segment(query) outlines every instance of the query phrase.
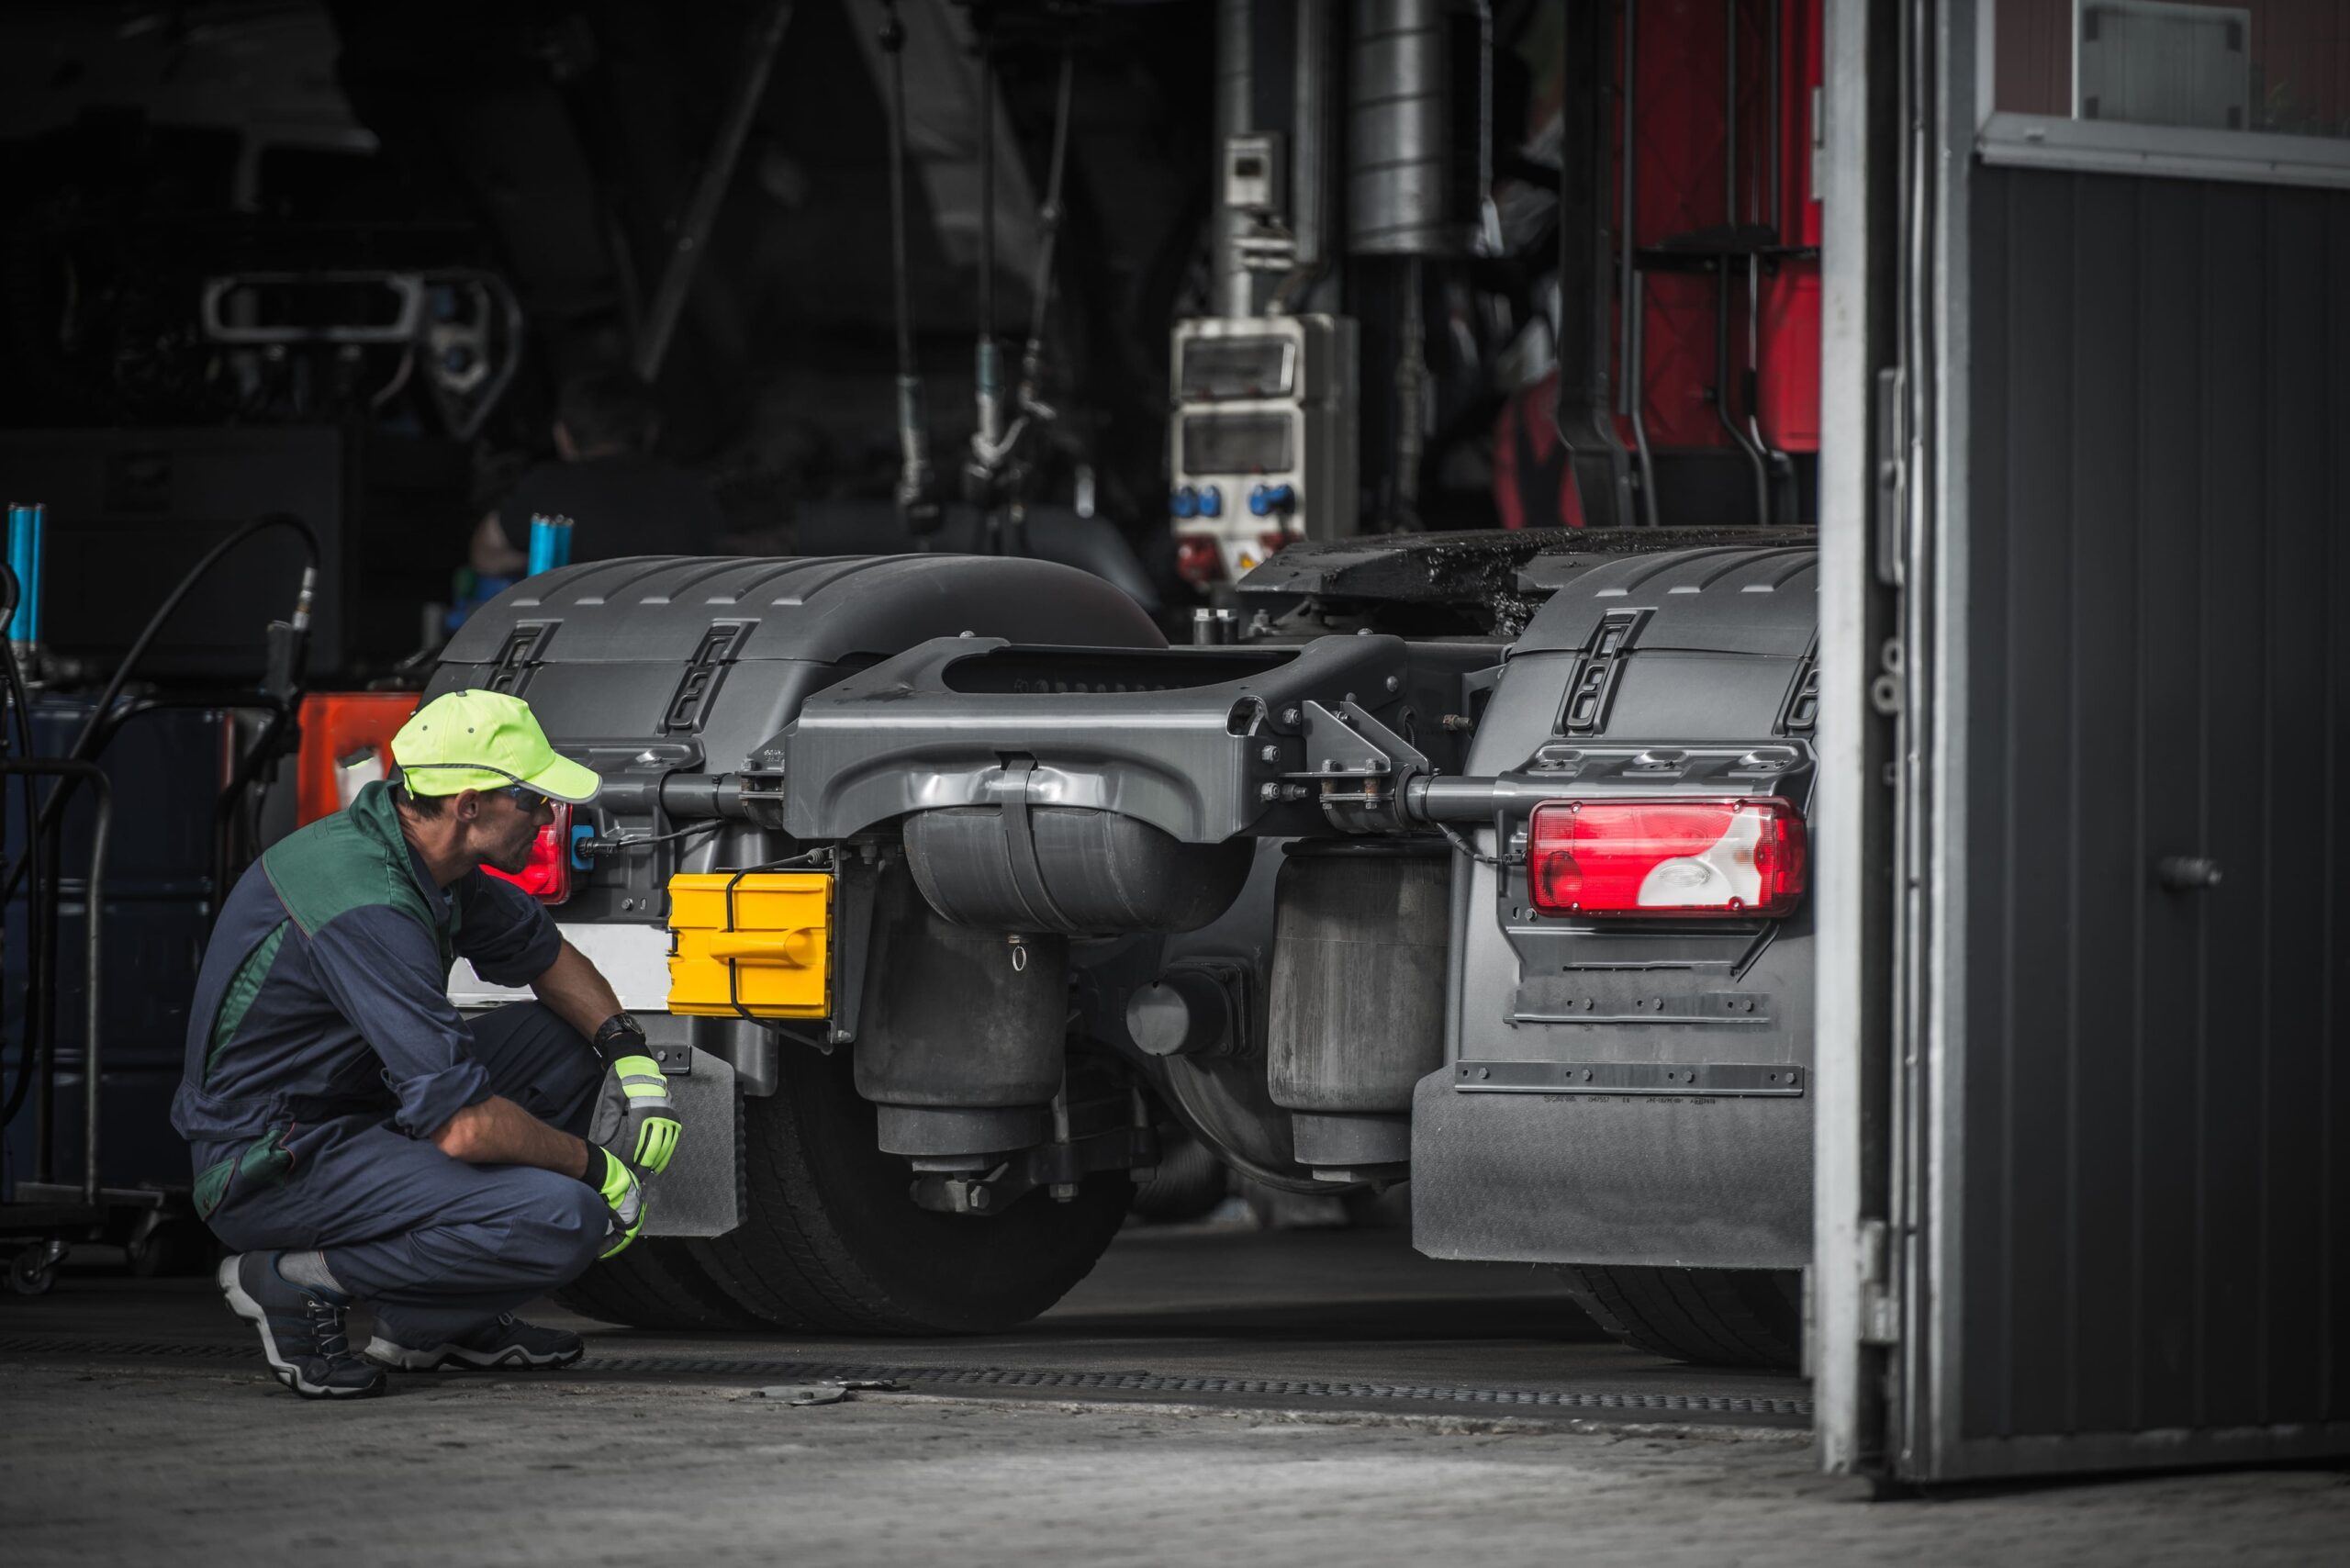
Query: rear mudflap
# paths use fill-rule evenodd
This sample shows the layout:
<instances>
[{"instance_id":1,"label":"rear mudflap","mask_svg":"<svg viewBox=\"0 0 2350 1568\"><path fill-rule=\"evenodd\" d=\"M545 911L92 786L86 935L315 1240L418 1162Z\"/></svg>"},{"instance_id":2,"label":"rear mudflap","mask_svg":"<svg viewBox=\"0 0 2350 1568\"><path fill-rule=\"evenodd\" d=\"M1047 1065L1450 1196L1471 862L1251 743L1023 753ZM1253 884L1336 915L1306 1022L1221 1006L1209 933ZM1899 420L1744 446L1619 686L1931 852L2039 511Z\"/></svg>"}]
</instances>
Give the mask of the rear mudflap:
<instances>
[{"instance_id":1,"label":"rear mudflap","mask_svg":"<svg viewBox=\"0 0 2350 1568\"><path fill-rule=\"evenodd\" d=\"M664 1014L638 1014L664 1074L683 1130L676 1155L666 1170L647 1181L651 1204L643 1235L712 1237L735 1228L742 1217L739 1093L737 1071L726 1058L693 1042L712 1021Z\"/></svg>"}]
</instances>

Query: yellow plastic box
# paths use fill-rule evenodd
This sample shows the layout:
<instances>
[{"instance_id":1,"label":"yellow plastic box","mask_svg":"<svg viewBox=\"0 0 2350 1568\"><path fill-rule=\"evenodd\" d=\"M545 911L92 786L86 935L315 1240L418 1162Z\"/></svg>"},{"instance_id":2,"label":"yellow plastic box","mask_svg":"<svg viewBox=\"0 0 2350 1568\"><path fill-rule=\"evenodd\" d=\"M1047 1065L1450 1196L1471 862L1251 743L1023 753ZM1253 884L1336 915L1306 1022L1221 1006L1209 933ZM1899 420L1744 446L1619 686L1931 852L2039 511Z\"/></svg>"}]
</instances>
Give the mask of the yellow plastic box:
<instances>
[{"instance_id":1,"label":"yellow plastic box","mask_svg":"<svg viewBox=\"0 0 2350 1568\"><path fill-rule=\"evenodd\" d=\"M830 1015L832 876L818 871L678 874L668 880L671 936L669 1012L683 1014L820 1019Z\"/></svg>"}]
</instances>

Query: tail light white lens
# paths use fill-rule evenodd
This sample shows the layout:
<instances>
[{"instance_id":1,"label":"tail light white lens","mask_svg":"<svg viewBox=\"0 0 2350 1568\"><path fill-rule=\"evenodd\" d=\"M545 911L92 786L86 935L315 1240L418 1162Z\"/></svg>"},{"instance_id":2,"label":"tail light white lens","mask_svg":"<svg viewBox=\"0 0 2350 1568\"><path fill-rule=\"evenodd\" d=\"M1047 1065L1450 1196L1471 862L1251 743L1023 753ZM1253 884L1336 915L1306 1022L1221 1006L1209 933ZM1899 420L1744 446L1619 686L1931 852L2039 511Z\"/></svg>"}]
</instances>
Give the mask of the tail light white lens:
<instances>
[{"instance_id":1,"label":"tail light white lens","mask_svg":"<svg viewBox=\"0 0 2350 1568\"><path fill-rule=\"evenodd\" d=\"M558 904L567 901L571 889L571 806L558 803L554 806L554 822L540 830L534 840L530 858L520 871L509 873L484 864L483 871L513 882L545 904Z\"/></svg>"},{"instance_id":2,"label":"tail light white lens","mask_svg":"<svg viewBox=\"0 0 2350 1568\"><path fill-rule=\"evenodd\" d=\"M1628 916L1784 915L1792 912L1805 889L1806 870L1805 826L1789 801L1777 799L1551 801L1535 809L1528 839L1529 896L1536 909L1553 913Z\"/></svg>"}]
</instances>

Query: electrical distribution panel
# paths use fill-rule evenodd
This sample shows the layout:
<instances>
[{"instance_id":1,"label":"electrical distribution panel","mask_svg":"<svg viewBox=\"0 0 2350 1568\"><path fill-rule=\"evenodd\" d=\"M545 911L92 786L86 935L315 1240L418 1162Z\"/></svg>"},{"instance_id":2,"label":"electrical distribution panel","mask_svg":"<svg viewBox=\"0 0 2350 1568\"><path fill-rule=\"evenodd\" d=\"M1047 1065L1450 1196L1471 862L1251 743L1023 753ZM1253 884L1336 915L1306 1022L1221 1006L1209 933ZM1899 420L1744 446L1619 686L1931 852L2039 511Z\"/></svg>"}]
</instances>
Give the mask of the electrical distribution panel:
<instances>
[{"instance_id":1,"label":"electrical distribution panel","mask_svg":"<svg viewBox=\"0 0 2350 1568\"><path fill-rule=\"evenodd\" d=\"M1176 324L1173 349L1170 508L1181 563L1192 580L1237 579L1292 539L1348 536L1358 531L1357 400L1358 330L1351 319L1309 315L1189 319Z\"/></svg>"}]
</instances>

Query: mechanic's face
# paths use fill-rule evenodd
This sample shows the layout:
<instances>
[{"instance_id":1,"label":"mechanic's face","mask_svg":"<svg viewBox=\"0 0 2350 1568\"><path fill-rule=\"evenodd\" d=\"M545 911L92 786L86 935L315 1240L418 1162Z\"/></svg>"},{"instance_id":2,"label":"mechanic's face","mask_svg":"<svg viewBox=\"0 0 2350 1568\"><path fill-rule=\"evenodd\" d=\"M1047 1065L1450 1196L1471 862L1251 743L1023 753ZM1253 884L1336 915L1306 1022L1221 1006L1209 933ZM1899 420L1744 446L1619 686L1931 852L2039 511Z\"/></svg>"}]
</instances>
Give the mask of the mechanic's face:
<instances>
[{"instance_id":1,"label":"mechanic's face","mask_svg":"<svg viewBox=\"0 0 2350 1568\"><path fill-rule=\"evenodd\" d=\"M520 807L508 790L482 794L479 812L471 825L472 851L482 863L509 873L520 873L527 864L538 832L554 820L552 803L542 800L530 811Z\"/></svg>"}]
</instances>

